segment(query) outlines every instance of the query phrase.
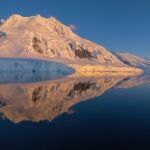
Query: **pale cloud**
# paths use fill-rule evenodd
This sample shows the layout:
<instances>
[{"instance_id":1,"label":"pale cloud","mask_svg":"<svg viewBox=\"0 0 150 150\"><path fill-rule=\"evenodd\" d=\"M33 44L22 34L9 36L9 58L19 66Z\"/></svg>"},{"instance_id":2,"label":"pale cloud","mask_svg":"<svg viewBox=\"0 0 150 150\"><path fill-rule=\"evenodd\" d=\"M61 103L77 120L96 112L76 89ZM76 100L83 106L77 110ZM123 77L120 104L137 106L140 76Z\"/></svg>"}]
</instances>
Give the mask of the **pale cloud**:
<instances>
[{"instance_id":1,"label":"pale cloud","mask_svg":"<svg viewBox=\"0 0 150 150\"><path fill-rule=\"evenodd\" d=\"M73 31L77 29L78 28L74 25L72 24L68 26L70 27L69 28Z\"/></svg>"},{"instance_id":2,"label":"pale cloud","mask_svg":"<svg viewBox=\"0 0 150 150\"><path fill-rule=\"evenodd\" d=\"M0 19L0 24L2 24L6 21L4 19Z\"/></svg>"}]
</instances>

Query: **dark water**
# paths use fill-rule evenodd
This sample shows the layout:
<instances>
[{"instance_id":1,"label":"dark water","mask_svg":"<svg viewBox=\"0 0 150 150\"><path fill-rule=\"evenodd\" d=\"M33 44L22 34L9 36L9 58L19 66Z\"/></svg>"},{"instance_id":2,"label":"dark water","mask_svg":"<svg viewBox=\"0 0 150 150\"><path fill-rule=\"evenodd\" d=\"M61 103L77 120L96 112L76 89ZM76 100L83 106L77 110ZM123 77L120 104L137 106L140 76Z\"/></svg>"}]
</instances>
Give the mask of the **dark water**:
<instances>
[{"instance_id":1,"label":"dark water","mask_svg":"<svg viewBox=\"0 0 150 150\"><path fill-rule=\"evenodd\" d=\"M139 77L109 77L93 78L69 77L37 83L0 84L0 111L1 115L0 124L0 148L3 150L71 150L73 149L78 150L101 150L112 150L116 149L123 150L133 149L150 150L150 76L147 75Z\"/></svg>"}]
</instances>

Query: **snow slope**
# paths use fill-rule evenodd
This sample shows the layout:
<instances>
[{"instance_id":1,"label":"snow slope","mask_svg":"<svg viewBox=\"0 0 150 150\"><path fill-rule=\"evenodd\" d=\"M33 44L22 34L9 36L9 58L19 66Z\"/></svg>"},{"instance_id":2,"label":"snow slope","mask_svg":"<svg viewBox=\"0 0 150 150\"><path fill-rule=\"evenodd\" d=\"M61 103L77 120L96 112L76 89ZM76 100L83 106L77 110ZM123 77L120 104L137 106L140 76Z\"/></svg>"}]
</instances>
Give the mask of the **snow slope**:
<instances>
[{"instance_id":1,"label":"snow slope","mask_svg":"<svg viewBox=\"0 0 150 150\"><path fill-rule=\"evenodd\" d=\"M150 70L150 59L142 57L137 56L129 53L123 53L117 52L115 53L118 58L126 64L130 66L136 67L144 69L144 70L149 68Z\"/></svg>"}]
</instances>

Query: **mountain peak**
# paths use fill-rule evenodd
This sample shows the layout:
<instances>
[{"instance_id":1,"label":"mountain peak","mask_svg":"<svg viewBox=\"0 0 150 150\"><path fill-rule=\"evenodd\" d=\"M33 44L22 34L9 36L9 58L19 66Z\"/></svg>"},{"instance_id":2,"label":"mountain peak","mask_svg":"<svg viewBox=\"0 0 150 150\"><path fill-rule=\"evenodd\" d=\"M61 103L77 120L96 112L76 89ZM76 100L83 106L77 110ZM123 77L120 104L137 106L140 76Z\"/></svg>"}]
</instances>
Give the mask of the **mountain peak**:
<instances>
[{"instance_id":1,"label":"mountain peak","mask_svg":"<svg viewBox=\"0 0 150 150\"><path fill-rule=\"evenodd\" d=\"M11 15L6 21L5 19L4 25L4 29L6 27L7 28L11 28L16 26L21 22L22 22L27 18L17 14L13 14L15 15Z\"/></svg>"},{"instance_id":2,"label":"mountain peak","mask_svg":"<svg viewBox=\"0 0 150 150\"><path fill-rule=\"evenodd\" d=\"M36 21L34 20L43 21L50 21L54 23L60 23L60 21L59 21L54 17L53 16L49 18L46 18L42 16L39 14L38 14L34 16L26 17L16 14L14 14L10 16L7 20L7 21L14 20L14 21L21 20L22 18L22 20L26 19Z\"/></svg>"},{"instance_id":3,"label":"mountain peak","mask_svg":"<svg viewBox=\"0 0 150 150\"><path fill-rule=\"evenodd\" d=\"M16 14L12 15L5 21L5 22L2 28L0 29L6 32L12 31L12 30L16 32L16 31L20 30L24 30L34 32L39 32L43 30L44 31L48 30L47 32L49 31L64 35L65 34L72 34L72 32L69 28L59 21L54 17L46 18L40 15L26 17Z\"/></svg>"},{"instance_id":4,"label":"mountain peak","mask_svg":"<svg viewBox=\"0 0 150 150\"><path fill-rule=\"evenodd\" d=\"M16 19L14 20L18 19L22 19L23 17L23 16L16 14L14 14L10 16L8 20L13 19L13 20Z\"/></svg>"}]
</instances>

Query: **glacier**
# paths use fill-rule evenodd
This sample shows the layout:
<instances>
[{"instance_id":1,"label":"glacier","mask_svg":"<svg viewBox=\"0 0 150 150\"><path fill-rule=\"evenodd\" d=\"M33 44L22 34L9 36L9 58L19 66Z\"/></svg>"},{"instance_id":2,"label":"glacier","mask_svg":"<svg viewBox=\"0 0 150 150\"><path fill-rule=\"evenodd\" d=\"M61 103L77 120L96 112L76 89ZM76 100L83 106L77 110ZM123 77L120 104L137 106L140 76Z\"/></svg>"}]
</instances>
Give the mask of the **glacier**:
<instances>
[{"instance_id":1,"label":"glacier","mask_svg":"<svg viewBox=\"0 0 150 150\"><path fill-rule=\"evenodd\" d=\"M72 68L67 66L67 65L55 62L43 60L33 59L15 58L0 58L0 83L15 82L34 82L47 80L59 78L70 74L74 72L74 68L73 70Z\"/></svg>"}]
</instances>

